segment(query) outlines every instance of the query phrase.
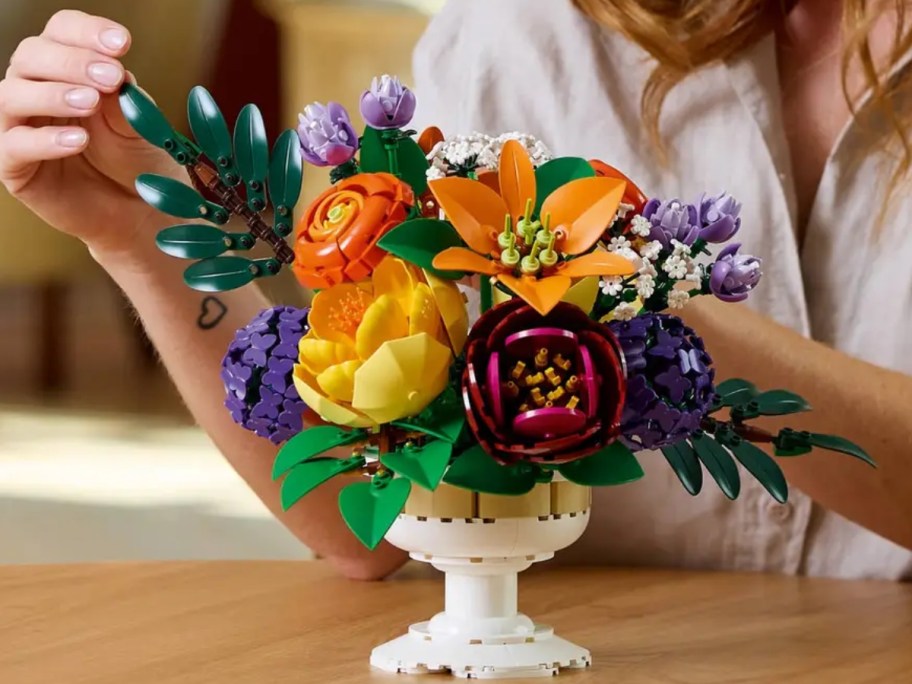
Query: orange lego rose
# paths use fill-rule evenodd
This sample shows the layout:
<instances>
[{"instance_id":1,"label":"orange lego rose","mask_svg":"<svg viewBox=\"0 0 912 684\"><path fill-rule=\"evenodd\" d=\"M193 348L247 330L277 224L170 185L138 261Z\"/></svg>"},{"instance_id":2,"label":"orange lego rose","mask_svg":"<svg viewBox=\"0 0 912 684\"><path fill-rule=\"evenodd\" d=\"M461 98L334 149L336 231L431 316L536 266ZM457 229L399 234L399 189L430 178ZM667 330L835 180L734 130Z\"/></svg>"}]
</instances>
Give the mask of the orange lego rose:
<instances>
[{"instance_id":1,"label":"orange lego rose","mask_svg":"<svg viewBox=\"0 0 912 684\"><path fill-rule=\"evenodd\" d=\"M361 173L343 180L328 189L310 204L296 227L294 273L303 286L313 289L324 289L343 282L354 282L366 279L387 253L376 245L378 240L387 232L406 219L415 200L411 187L390 174L384 173Z\"/></svg>"}]
</instances>

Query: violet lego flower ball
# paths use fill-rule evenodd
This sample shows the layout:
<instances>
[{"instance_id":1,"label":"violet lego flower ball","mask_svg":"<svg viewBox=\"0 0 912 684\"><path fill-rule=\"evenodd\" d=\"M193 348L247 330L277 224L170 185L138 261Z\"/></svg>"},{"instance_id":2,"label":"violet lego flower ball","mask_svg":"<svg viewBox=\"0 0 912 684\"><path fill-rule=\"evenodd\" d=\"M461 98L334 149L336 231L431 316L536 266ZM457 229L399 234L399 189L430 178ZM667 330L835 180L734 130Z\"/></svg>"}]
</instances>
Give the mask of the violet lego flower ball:
<instances>
[{"instance_id":1,"label":"violet lego flower ball","mask_svg":"<svg viewBox=\"0 0 912 684\"><path fill-rule=\"evenodd\" d=\"M518 298L503 303L486 312L473 327L467 344L462 385L468 425L481 446L493 457L504 464L525 461L548 463L563 463L590 455L614 441L619 434L625 387L621 347L610 330L590 318L579 307L560 302L544 317Z\"/></svg>"},{"instance_id":2,"label":"violet lego flower ball","mask_svg":"<svg viewBox=\"0 0 912 684\"><path fill-rule=\"evenodd\" d=\"M285 306L265 309L245 327L237 332L223 360L221 376L226 388L225 404L236 423L262 437L267 437L276 445L286 441L303 429L303 414L307 407L301 399L292 379L294 365L298 356L298 343L309 328L307 321L308 310Z\"/></svg>"},{"instance_id":3,"label":"violet lego flower ball","mask_svg":"<svg viewBox=\"0 0 912 684\"><path fill-rule=\"evenodd\" d=\"M360 103L360 109L363 119L370 126L379 130L402 128L412 120L417 106L417 100L415 94L408 88L402 85L398 77L384 75L373 79L370 89L363 93Z\"/></svg>"},{"instance_id":4,"label":"violet lego flower ball","mask_svg":"<svg viewBox=\"0 0 912 684\"><path fill-rule=\"evenodd\" d=\"M613 321L607 324L620 342L627 366L627 394L621 420L621 441L633 450L659 448L678 441L698 430L711 407L714 394L712 359L706 351L702 339L678 317L667 314L648 313L627 321Z\"/></svg>"}]
</instances>

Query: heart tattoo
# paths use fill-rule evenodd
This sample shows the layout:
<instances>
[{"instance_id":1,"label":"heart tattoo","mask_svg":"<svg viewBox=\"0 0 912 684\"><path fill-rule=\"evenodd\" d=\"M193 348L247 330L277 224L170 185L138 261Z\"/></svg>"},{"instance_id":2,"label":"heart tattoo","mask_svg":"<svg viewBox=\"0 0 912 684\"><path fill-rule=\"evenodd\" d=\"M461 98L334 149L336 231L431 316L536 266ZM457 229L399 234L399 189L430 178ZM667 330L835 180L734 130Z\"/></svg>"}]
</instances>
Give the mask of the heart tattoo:
<instances>
[{"instance_id":1,"label":"heart tattoo","mask_svg":"<svg viewBox=\"0 0 912 684\"><path fill-rule=\"evenodd\" d=\"M227 312L227 308L221 300L214 296L207 296L201 301L202 310L200 315L197 320L198 327L203 330L210 330L217 326L222 320Z\"/></svg>"}]
</instances>

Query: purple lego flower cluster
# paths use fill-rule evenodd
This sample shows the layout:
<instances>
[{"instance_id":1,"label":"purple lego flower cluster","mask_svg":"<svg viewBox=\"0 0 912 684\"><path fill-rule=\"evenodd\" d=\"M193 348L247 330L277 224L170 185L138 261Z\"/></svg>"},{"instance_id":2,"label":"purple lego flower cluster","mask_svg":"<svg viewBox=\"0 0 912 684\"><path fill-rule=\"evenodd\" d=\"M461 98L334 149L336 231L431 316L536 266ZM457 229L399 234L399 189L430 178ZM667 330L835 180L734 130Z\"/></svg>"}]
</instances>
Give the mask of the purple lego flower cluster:
<instances>
[{"instance_id":1,"label":"purple lego flower cluster","mask_svg":"<svg viewBox=\"0 0 912 684\"><path fill-rule=\"evenodd\" d=\"M666 314L647 313L628 321L612 321L608 325L619 341L624 352L628 376L626 400L621 419L621 441L633 450L659 448L676 442L694 433L711 407L714 393L712 361L701 338L679 318Z\"/></svg>"},{"instance_id":2,"label":"purple lego flower cluster","mask_svg":"<svg viewBox=\"0 0 912 684\"><path fill-rule=\"evenodd\" d=\"M740 228L741 220L739 216L742 205L726 192L715 196L703 195L696 204L685 203L678 199L662 200L654 198L649 200L643 209L642 215L653 225L648 239L658 241L666 248L671 247L671 241L675 240L685 245L693 245L698 239L706 243L724 243L733 237Z\"/></svg>"},{"instance_id":3,"label":"purple lego flower cluster","mask_svg":"<svg viewBox=\"0 0 912 684\"><path fill-rule=\"evenodd\" d=\"M276 444L282 443L303 430L302 416L307 407L300 398L292 380L293 368L298 356L298 343L308 329L308 310L286 306L265 309L245 327L237 332L223 360L221 376L227 392L225 403L236 423L262 437L266 437Z\"/></svg>"}]
</instances>

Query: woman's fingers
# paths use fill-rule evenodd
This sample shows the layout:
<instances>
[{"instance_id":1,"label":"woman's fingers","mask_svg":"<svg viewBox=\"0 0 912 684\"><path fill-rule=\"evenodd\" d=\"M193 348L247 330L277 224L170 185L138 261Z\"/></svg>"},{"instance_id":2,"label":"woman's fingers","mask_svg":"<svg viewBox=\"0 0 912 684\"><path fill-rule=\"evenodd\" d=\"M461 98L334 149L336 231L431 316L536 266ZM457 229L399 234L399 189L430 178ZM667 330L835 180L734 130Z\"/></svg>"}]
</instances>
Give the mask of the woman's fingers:
<instances>
[{"instance_id":1,"label":"woman's fingers","mask_svg":"<svg viewBox=\"0 0 912 684\"><path fill-rule=\"evenodd\" d=\"M0 179L11 191L15 191L16 180L20 178L24 171L45 160L58 159L79 154L85 149L88 143L88 134L83 128L69 126L48 126L37 128L26 126L17 126L0 135Z\"/></svg>"},{"instance_id":2,"label":"woman's fingers","mask_svg":"<svg viewBox=\"0 0 912 684\"><path fill-rule=\"evenodd\" d=\"M114 93L124 80L124 68L118 60L91 49L63 45L43 37L31 37L22 41L12 56L6 78L11 78L57 82L94 87L103 92Z\"/></svg>"},{"instance_id":3,"label":"woman's fingers","mask_svg":"<svg viewBox=\"0 0 912 684\"><path fill-rule=\"evenodd\" d=\"M113 57L122 57L130 48L131 37L129 31L124 27L106 18L95 16L76 10L61 10L52 16L42 33L42 37L64 45L94 50Z\"/></svg>"},{"instance_id":4,"label":"woman's fingers","mask_svg":"<svg viewBox=\"0 0 912 684\"><path fill-rule=\"evenodd\" d=\"M88 116L97 111L101 98L98 90L92 87L71 85L63 83L30 81L16 78L0 81L0 110L4 119L15 120L23 120L34 117L65 118L75 118Z\"/></svg>"}]
</instances>

